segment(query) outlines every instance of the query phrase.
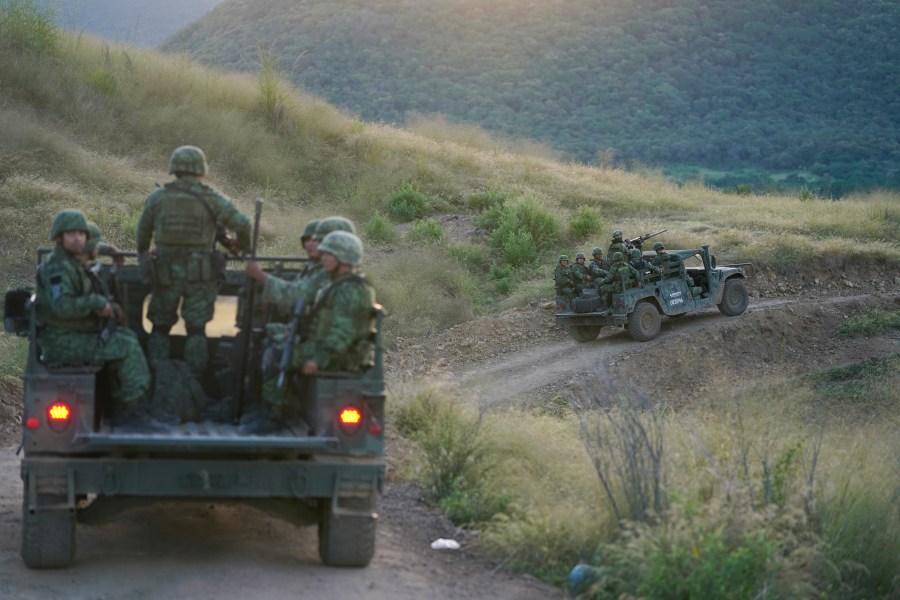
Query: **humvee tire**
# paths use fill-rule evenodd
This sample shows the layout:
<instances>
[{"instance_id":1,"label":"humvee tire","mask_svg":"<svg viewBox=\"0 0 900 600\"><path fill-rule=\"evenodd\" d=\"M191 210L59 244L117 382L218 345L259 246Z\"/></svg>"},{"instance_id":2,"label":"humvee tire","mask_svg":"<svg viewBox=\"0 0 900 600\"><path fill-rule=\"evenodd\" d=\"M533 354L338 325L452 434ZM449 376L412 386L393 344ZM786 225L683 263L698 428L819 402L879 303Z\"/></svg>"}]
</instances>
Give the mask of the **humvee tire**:
<instances>
[{"instance_id":1,"label":"humvee tire","mask_svg":"<svg viewBox=\"0 0 900 600\"><path fill-rule=\"evenodd\" d=\"M339 515L334 514L332 500L323 500L318 525L319 554L323 563L329 566L346 567L366 567L374 555L377 518L373 516ZM354 511L374 513L374 497L368 498L348 498L341 501L341 507Z\"/></svg>"},{"instance_id":2,"label":"humvee tire","mask_svg":"<svg viewBox=\"0 0 900 600\"><path fill-rule=\"evenodd\" d=\"M32 514L28 509L27 489L23 498L23 516L21 556L27 567L34 569L44 569L68 567L73 563L76 549L76 514L66 509L38 510ZM40 505L64 506L66 502L66 495L54 495L52 496L40 496Z\"/></svg>"},{"instance_id":3,"label":"humvee tire","mask_svg":"<svg viewBox=\"0 0 900 600\"><path fill-rule=\"evenodd\" d=\"M650 341L656 338L660 332L661 320L660 314L655 305L649 302L644 301L637 304L633 313L628 318L627 328L632 339L639 341Z\"/></svg>"},{"instance_id":4,"label":"humvee tire","mask_svg":"<svg viewBox=\"0 0 900 600\"><path fill-rule=\"evenodd\" d=\"M722 301L717 306L722 313L728 316L736 316L741 314L746 310L749 300L749 293L743 280L738 278L733 278L725 281L722 297Z\"/></svg>"},{"instance_id":5,"label":"humvee tire","mask_svg":"<svg viewBox=\"0 0 900 600\"><path fill-rule=\"evenodd\" d=\"M598 336L602 328L602 325L590 325L586 326L572 326L567 329L569 333L576 341L585 343L595 340Z\"/></svg>"}]
</instances>

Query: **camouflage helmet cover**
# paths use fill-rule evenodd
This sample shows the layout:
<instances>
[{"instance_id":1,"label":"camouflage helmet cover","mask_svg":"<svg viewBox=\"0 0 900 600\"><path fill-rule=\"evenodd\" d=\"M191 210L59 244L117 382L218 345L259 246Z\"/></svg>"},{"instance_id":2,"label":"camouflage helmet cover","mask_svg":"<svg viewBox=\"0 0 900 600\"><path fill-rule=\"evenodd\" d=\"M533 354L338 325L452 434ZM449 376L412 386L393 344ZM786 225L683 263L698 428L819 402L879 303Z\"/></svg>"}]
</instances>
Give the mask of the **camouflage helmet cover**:
<instances>
[{"instance_id":1,"label":"camouflage helmet cover","mask_svg":"<svg viewBox=\"0 0 900 600\"><path fill-rule=\"evenodd\" d=\"M621 240L623 237L623 232L620 230L615 230L612 235L613 239L616 240Z\"/></svg>"},{"instance_id":2,"label":"camouflage helmet cover","mask_svg":"<svg viewBox=\"0 0 900 600\"><path fill-rule=\"evenodd\" d=\"M355 227L351 221L345 217L333 216L320 220L317 224L315 231L312 238L324 241L324 238L330 233L336 231L342 231L355 234Z\"/></svg>"},{"instance_id":3,"label":"camouflage helmet cover","mask_svg":"<svg viewBox=\"0 0 900 600\"><path fill-rule=\"evenodd\" d=\"M662 249L665 249L665 247L663 243L661 242L656 242L655 244L654 242L653 249L654 251Z\"/></svg>"},{"instance_id":4,"label":"camouflage helmet cover","mask_svg":"<svg viewBox=\"0 0 900 600\"><path fill-rule=\"evenodd\" d=\"M568 263L569 259L567 255L560 255L558 260L559 262L566 261L567 261Z\"/></svg>"},{"instance_id":5,"label":"camouflage helmet cover","mask_svg":"<svg viewBox=\"0 0 900 600\"><path fill-rule=\"evenodd\" d=\"M168 174L188 174L198 176L205 176L207 172L207 161L204 152L199 148L195 146L186 145L178 147L174 150L169 161L168 170Z\"/></svg>"},{"instance_id":6,"label":"camouflage helmet cover","mask_svg":"<svg viewBox=\"0 0 900 600\"><path fill-rule=\"evenodd\" d=\"M584 259L586 258L584 254L580 252L576 254L576 260L580 259Z\"/></svg>"},{"instance_id":7,"label":"camouflage helmet cover","mask_svg":"<svg viewBox=\"0 0 900 600\"><path fill-rule=\"evenodd\" d=\"M93 222L88 222L87 225L89 237L85 246L85 252L92 254L97 245L102 241L102 236L99 227Z\"/></svg>"},{"instance_id":8,"label":"camouflage helmet cover","mask_svg":"<svg viewBox=\"0 0 900 600\"><path fill-rule=\"evenodd\" d=\"M353 233L340 230L336 230L327 234L322 241L319 247L319 251L333 254L337 259L341 263L357 266L361 260L363 252L362 241Z\"/></svg>"},{"instance_id":9,"label":"camouflage helmet cover","mask_svg":"<svg viewBox=\"0 0 900 600\"><path fill-rule=\"evenodd\" d=\"M592 255L598 255L598 254L602 256L603 252L601 248L597 247L594 247L592 250Z\"/></svg>"},{"instance_id":10,"label":"camouflage helmet cover","mask_svg":"<svg viewBox=\"0 0 900 600\"><path fill-rule=\"evenodd\" d=\"M59 235L66 231L79 230L88 232L88 224L84 215L81 211L73 209L67 209L59 212L55 215L51 225L50 238L52 241Z\"/></svg>"},{"instance_id":11,"label":"camouflage helmet cover","mask_svg":"<svg viewBox=\"0 0 900 600\"><path fill-rule=\"evenodd\" d=\"M623 262L624 260L624 255L620 252L614 252L612 255L612 261L615 262Z\"/></svg>"},{"instance_id":12,"label":"camouflage helmet cover","mask_svg":"<svg viewBox=\"0 0 900 600\"><path fill-rule=\"evenodd\" d=\"M637 248L634 248L630 249L629 254L632 258L639 258L642 256L642 252Z\"/></svg>"},{"instance_id":13,"label":"camouflage helmet cover","mask_svg":"<svg viewBox=\"0 0 900 600\"><path fill-rule=\"evenodd\" d=\"M313 237L315 233L317 227L320 221L318 220L312 220L307 223L305 227L301 237L301 241L305 241Z\"/></svg>"}]
</instances>

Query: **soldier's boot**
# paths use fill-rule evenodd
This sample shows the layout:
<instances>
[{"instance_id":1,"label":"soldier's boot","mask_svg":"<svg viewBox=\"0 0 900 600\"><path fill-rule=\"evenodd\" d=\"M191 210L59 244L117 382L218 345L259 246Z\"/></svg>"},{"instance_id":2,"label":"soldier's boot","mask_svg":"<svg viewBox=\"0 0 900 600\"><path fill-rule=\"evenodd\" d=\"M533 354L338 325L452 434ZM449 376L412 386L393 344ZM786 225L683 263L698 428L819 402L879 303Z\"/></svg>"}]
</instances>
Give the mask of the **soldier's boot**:
<instances>
[{"instance_id":1,"label":"soldier's boot","mask_svg":"<svg viewBox=\"0 0 900 600\"><path fill-rule=\"evenodd\" d=\"M160 328L155 326L149 337L147 343L147 356L150 361L161 361L168 360L170 355L170 351L169 328Z\"/></svg>"},{"instance_id":2,"label":"soldier's boot","mask_svg":"<svg viewBox=\"0 0 900 600\"><path fill-rule=\"evenodd\" d=\"M198 374L204 372L208 363L208 346L203 327L196 327L188 326L187 331L188 335L184 347L184 358L192 371Z\"/></svg>"}]
</instances>

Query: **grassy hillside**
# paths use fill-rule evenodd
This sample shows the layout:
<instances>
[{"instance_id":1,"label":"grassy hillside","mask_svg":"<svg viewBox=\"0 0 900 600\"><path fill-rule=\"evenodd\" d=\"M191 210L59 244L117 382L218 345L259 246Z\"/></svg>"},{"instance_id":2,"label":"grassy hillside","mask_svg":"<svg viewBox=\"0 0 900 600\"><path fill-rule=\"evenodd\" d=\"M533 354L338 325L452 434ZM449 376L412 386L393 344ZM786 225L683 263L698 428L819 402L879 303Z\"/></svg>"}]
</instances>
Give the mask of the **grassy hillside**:
<instances>
[{"instance_id":1,"label":"grassy hillside","mask_svg":"<svg viewBox=\"0 0 900 600\"><path fill-rule=\"evenodd\" d=\"M222 0L194 0L187 2L180 0L155 0L151 2L140 0L40 0L45 5L55 7L56 23L62 27L76 31L82 31L111 40L146 47L156 46L181 28L199 19Z\"/></svg>"},{"instance_id":2,"label":"grassy hillside","mask_svg":"<svg viewBox=\"0 0 900 600\"><path fill-rule=\"evenodd\" d=\"M881 0L796 2L781 0L732 1L718 0L570 0L565 2L441 0L261 0L253 3L231 0L169 39L162 48L182 50L211 65L253 71L258 67L258 48L272 51L296 84L373 122L404 123L413 113L442 114L452 121L472 123L503 134L539 140L585 163L663 165L676 178L701 177L721 187L811 189L824 196L840 196L853 189L900 185L900 63L893 49L900 20L900 4Z\"/></svg>"}]
</instances>

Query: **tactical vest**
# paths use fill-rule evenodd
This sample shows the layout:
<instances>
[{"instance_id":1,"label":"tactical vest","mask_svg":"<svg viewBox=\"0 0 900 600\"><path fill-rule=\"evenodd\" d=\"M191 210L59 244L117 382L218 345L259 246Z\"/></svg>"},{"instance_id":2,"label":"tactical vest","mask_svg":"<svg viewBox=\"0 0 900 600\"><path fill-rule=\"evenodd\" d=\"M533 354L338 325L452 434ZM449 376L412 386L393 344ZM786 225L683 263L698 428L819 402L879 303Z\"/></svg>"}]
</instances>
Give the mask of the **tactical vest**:
<instances>
[{"instance_id":1,"label":"tactical vest","mask_svg":"<svg viewBox=\"0 0 900 600\"><path fill-rule=\"evenodd\" d=\"M373 364L375 347L374 342L376 330L376 320L374 308L374 289L370 282L362 275L354 273L340 278L319 293L314 306L310 313L308 337L313 341L322 339L326 334L331 322L334 309L334 303L331 299L337 289L346 285L358 285L365 286L368 296L368 302L371 309L366 318L361 318L357 321L353 339L345 354L339 360L339 364L332 364L325 366L329 370L357 370L362 367L367 367Z\"/></svg>"},{"instance_id":2,"label":"tactical vest","mask_svg":"<svg viewBox=\"0 0 900 600\"><path fill-rule=\"evenodd\" d=\"M36 315L39 327L46 326L62 328L84 333L96 333L102 329L102 318L92 312L79 318L64 319L59 317L48 307L54 292L53 287L62 281L54 281L58 277L67 277L73 281L73 289L76 297L93 293L91 279L80 266L67 256L63 257L58 254L59 250L55 250L48 260L58 263L68 260L71 264L64 264L65 273L51 276L49 280L45 282L47 262L38 266L36 298Z\"/></svg>"},{"instance_id":3,"label":"tactical vest","mask_svg":"<svg viewBox=\"0 0 900 600\"><path fill-rule=\"evenodd\" d=\"M154 225L154 235L157 245L163 250L212 250L215 244L216 222L208 203L202 196L202 192L186 189L184 184L177 181L165 186L165 191L160 198Z\"/></svg>"}]
</instances>

